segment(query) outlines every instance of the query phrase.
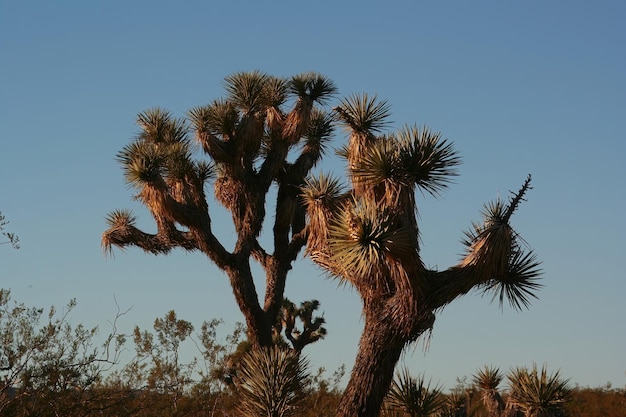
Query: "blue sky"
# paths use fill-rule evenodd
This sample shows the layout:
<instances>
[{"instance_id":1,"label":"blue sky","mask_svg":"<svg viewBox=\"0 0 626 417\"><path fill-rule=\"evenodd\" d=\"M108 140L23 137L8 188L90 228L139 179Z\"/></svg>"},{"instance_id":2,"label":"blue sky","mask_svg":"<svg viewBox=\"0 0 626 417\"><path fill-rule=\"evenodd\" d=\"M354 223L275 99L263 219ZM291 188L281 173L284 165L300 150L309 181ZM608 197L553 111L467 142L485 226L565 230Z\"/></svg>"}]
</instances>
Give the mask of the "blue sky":
<instances>
[{"instance_id":1,"label":"blue sky","mask_svg":"<svg viewBox=\"0 0 626 417\"><path fill-rule=\"evenodd\" d=\"M138 130L134 123L136 113L159 105L178 115L223 95L222 78L236 71L258 69L274 75L288 76L307 71L319 71L335 81L342 96L364 91L391 102L395 127L423 123L454 142L464 161L457 181L440 199L419 198L424 263L442 269L454 265L463 249L459 241L485 202L517 189L531 172L534 188L514 218L514 225L543 261L545 287L529 311L502 310L477 294L469 294L439 313L427 351L422 343L408 350L402 361L415 373L424 372L447 387L486 364L503 368L543 362L578 384L626 386L625 281L622 260L626 228L623 214L626 210L623 124L626 119L625 3L618 1L435 2L397 1L375 2L339 1L298 2L28 1L0 0L0 209L22 241L21 250L0 246L0 287L12 289L13 299L34 306L62 306L73 297L79 302L72 320L106 329L119 306L133 309L123 318L123 326L149 328L154 319L172 309L198 327L204 318L223 317L225 332L242 319L224 276L199 254L176 253L160 258L131 249L107 260L99 246L106 213L117 208L132 208L146 231L154 230L147 212L132 200L114 156ZM358 294L328 279L306 258L299 260L288 282L286 295L294 301L318 298L328 324L328 338L306 350L312 363L332 369L341 364L352 365L362 324ZM233 239L228 218L213 202L211 208L223 240ZM344 167L332 158L320 168L343 175ZM345 139L340 132L334 140L338 148Z\"/></svg>"}]
</instances>

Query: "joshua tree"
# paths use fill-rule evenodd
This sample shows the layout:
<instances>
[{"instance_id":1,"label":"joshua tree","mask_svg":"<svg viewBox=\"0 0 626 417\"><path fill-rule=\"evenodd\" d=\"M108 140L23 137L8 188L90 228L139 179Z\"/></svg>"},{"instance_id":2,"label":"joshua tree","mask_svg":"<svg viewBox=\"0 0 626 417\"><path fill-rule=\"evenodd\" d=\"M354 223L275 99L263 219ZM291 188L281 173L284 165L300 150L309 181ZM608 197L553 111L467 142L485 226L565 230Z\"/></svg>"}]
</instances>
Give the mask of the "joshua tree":
<instances>
[{"instance_id":1,"label":"joshua tree","mask_svg":"<svg viewBox=\"0 0 626 417\"><path fill-rule=\"evenodd\" d=\"M274 77L256 71L234 74L225 79L227 97L189 111L187 120L175 118L163 109L151 109L139 114L137 122L141 129L139 135L117 155L127 182L138 190L136 198L148 208L157 226L157 234L144 233L135 226L135 216L128 210L115 210L107 216L109 228L102 236L103 247L109 253L114 245L121 248L134 245L152 254L165 254L176 248L203 253L229 276L236 301L245 318L251 343L257 346L271 346L273 342L273 329L283 304L283 297L287 275L299 251L306 243L305 210L299 199L300 189L309 173L320 159L333 129L331 116L315 105L324 103L336 90L332 82L319 74L307 73L287 79ZM231 214L237 238L233 249L227 249L214 233L204 183L213 178L215 197ZM266 212L266 198L273 183L277 188L273 233L273 253L268 252L259 241ZM255 260L264 268L266 287L263 303L259 300L251 270L251 259ZM209 159L194 159L189 123L195 133L195 139Z\"/></svg>"},{"instance_id":2,"label":"joshua tree","mask_svg":"<svg viewBox=\"0 0 626 417\"><path fill-rule=\"evenodd\" d=\"M428 269L420 256L416 195L416 188L435 196L445 189L455 175L460 159L450 142L426 128L406 127L392 134L382 135L390 111L387 103L364 94L349 96L334 110L349 132L349 142L341 151L347 162L351 188L345 192L338 180L326 176L310 179L303 191L310 223L306 251L314 261L342 281L351 284L361 296L365 322L355 363L337 413L341 417L378 416L382 402L392 380L395 366L405 346L415 341L434 325L435 313L457 298L475 288L492 294L502 305L506 298L514 308L527 307L539 284L539 264L531 250L525 250L520 237L510 225L510 219L530 187L530 175L509 201L498 200L486 205L483 211L484 221L473 225L465 237L466 253L457 265L441 271Z\"/></svg>"},{"instance_id":3,"label":"joshua tree","mask_svg":"<svg viewBox=\"0 0 626 417\"><path fill-rule=\"evenodd\" d=\"M508 377L510 388L508 403L509 408L520 410L525 417L561 417L565 415L565 405L571 394L571 390L568 386L568 380L563 380L560 376L558 370L554 374L548 375L545 364L539 371L534 363L532 369L522 368L517 368L511 371Z\"/></svg>"}]
</instances>

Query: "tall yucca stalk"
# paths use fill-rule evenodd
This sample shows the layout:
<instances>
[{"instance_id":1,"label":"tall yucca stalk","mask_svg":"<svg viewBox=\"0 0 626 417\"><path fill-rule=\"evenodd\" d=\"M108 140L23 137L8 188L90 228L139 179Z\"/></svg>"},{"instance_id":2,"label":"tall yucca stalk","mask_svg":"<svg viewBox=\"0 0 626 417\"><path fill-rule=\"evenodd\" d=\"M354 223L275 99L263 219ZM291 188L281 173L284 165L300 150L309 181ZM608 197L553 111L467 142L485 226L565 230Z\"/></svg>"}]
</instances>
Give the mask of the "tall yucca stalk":
<instances>
[{"instance_id":1,"label":"tall yucca stalk","mask_svg":"<svg viewBox=\"0 0 626 417\"><path fill-rule=\"evenodd\" d=\"M561 417L565 415L564 407L571 394L571 391L568 385L568 381L561 378L559 371L549 375L545 363L539 371L535 363L531 369L521 367L513 369L510 373L508 377L510 389L509 396L510 406L523 412L525 417Z\"/></svg>"},{"instance_id":2,"label":"tall yucca stalk","mask_svg":"<svg viewBox=\"0 0 626 417\"><path fill-rule=\"evenodd\" d=\"M299 414L298 408L305 398L305 391L303 386L308 376L307 372L308 362L295 351L274 347L268 348L254 349L244 356L239 366L237 378L237 386L239 398L239 410L244 417L287 417Z\"/></svg>"}]
</instances>

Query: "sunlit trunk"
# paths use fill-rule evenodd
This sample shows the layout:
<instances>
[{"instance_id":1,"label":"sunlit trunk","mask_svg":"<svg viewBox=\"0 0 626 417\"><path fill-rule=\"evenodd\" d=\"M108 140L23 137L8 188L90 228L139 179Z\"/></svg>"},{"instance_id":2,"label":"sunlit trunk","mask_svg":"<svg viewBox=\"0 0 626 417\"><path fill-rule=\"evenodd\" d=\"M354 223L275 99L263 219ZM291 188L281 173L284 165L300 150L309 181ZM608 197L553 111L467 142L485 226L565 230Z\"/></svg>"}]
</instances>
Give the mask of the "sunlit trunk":
<instances>
[{"instance_id":1,"label":"sunlit trunk","mask_svg":"<svg viewBox=\"0 0 626 417\"><path fill-rule=\"evenodd\" d=\"M381 321L367 320L361 338L358 352L349 382L342 396L336 415L338 417L375 417L379 416L382 403L393 379L395 366L403 350L405 343L389 325Z\"/></svg>"},{"instance_id":2,"label":"sunlit trunk","mask_svg":"<svg viewBox=\"0 0 626 417\"><path fill-rule=\"evenodd\" d=\"M350 379L340 401L337 412L335 417L376 417L380 415L382 403L388 391L394 376L395 367L405 346L409 343L414 341L427 330L431 329L434 322L434 316L429 313L419 313L407 314L403 320L393 320L394 315L385 314L385 310L394 303L386 303L382 301L370 304L376 306L365 311L365 324L360 341L357 355Z\"/></svg>"}]
</instances>

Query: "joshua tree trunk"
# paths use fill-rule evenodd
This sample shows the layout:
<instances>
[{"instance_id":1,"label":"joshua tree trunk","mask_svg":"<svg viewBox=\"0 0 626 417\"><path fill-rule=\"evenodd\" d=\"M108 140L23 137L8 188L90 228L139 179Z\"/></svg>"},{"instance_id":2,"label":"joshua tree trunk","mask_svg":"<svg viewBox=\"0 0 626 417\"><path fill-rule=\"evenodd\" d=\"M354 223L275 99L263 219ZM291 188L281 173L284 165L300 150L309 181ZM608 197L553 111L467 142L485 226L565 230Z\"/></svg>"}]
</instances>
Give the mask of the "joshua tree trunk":
<instances>
[{"instance_id":1,"label":"joshua tree trunk","mask_svg":"<svg viewBox=\"0 0 626 417\"><path fill-rule=\"evenodd\" d=\"M247 259L239 263L235 264L234 268L226 270L229 277L236 301L246 321L248 339L253 345L266 347L272 345L272 326L273 322L259 304L257 292L254 285L248 262Z\"/></svg>"},{"instance_id":2,"label":"joshua tree trunk","mask_svg":"<svg viewBox=\"0 0 626 417\"><path fill-rule=\"evenodd\" d=\"M410 340L414 340L433 326L432 317L417 321L417 325L413 327L411 336L405 334L402 329L389 320L381 320L379 314L385 314L377 310L376 315L368 314L360 341L359 348L349 382L342 396L336 416L341 417L374 417L379 415L383 401L393 379L395 367L405 346Z\"/></svg>"},{"instance_id":3,"label":"joshua tree trunk","mask_svg":"<svg viewBox=\"0 0 626 417\"><path fill-rule=\"evenodd\" d=\"M381 322L374 322L367 320L360 342L359 349L352 372L350 380L344 392L336 416L346 417L369 416L375 416L379 414L382 403L392 381L395 367L404 347L405 343L392 333L389 328Z\"/></svg>"}]
</instances>

